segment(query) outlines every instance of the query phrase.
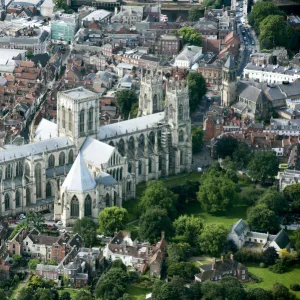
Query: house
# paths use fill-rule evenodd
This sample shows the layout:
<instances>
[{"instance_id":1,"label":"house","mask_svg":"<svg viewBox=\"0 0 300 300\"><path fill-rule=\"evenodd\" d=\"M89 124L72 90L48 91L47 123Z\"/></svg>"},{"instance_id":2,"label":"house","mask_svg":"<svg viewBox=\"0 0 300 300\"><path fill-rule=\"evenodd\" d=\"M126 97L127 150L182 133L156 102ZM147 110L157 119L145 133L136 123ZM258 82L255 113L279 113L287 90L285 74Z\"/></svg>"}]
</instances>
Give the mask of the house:
<instances>
[{"instance_id":1,"label":"house","mask_svg":"<svg viewBox=\"0 0 300 300\"><path fill-rule=\"evenodd\" d=\"M139 242L137 239L133 240L131 238L131 233L126 231L121 231L117 233L116 232L114 237L111 241L107 243L103 252L104 257L113 261L117 259L121 259L123 263L127 266L132 268L139 272L143 272L148 266L150 270L150 275L156 277L160 277L162 268L163 261L166 253L167 247L167 243L164 236L164 232L162 232L161 240L155 245L151 245L147 242L143 243Z\"/></svg>"},{"instance_id":2,"label":"house","mask_svg":"<svg viewBox=\"0 0 300 300\"><path fill-rule=\"evenodd\" d=\"M277 252L285 248L288 249L290 248L290 238L284 230L279 231L276 235L272 235L268 233L263 233L251 231L249 225L245 223L241 218L239 221L232 226L229 232L227 239L233 241L238 248L242 248L245 244L245 243L249 243L257 245L261 247L263 251L264 251L270 247L274 247Z\"/></svg>"},{"instance_id":3,"label":"house","mask_svg":"<svg viewBox=\"0 0 300 300\"><path fill-rule=\"evenodd\" d=\"M189 68L194 64L195 64L202 54L202 47L194 46L190 45L192 46L187 46L180 52L178 56L176 56L173 66L183 68Z\"/></svg>"},{"instance_id":4,"label":"house","mask_svg":"<svg viewBox=\"0 0 300 300\"><path fill-rule=\"evenodd\" d=\"M210 264L201 265L200 269L200 273L195 275L195 282L204 282L209 280L212 281L217 282L221 280L223 276L228 275L234 276L240 281L245 282L249 280L248 269L244 265L240 263L235 260L233 254L231 254L229 259L225 259L222 255L220 261L218 261L214 258L212 263Z\"/></svg>"}]
</instances>

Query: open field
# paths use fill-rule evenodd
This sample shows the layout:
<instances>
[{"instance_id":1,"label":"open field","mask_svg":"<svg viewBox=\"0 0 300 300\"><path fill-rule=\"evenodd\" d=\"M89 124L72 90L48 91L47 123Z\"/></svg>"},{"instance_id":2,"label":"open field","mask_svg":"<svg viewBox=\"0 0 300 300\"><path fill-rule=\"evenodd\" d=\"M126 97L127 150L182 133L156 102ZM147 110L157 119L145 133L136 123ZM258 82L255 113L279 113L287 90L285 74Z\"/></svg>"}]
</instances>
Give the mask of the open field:
<instances>
[{"instance_id":1,"label":"open field","mask_svg":"<svg viewBox=\"0 0 300 300\"><path fill-rule=\"evenodd\" d=\"M152 289L141 287L134 285L129 285L126 290L126 294L127 292L131 297L134 300L140 300L141 298L146 296L146 294L151 293Z\"/></svg>"}]
</instances>

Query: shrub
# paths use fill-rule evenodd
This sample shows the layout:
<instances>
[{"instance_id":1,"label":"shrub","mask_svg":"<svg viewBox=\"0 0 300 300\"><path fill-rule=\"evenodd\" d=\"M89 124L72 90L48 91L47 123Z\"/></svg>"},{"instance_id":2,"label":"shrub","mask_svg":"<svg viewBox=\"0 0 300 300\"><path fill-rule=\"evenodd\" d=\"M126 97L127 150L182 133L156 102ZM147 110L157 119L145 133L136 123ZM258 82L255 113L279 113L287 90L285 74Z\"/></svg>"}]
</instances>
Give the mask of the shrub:
<instances>
[{"instance_id":1,"label":"shrub","mask_svg":"<svg viewBox=\"0 0 300 300\"><path fill-rule=\"evenodd\" d=\"M254 262L258 263L262 261L263 253L264 252L254 251L250 250L252 249L246 248L241 248L235 253L235 257L237 261L242 262Z\"/></svg>"},{"instance_id":2,"label":"shrub","mask_svg":"<svg viewBox=\"0 0 300 300\"><path fill-rule=\"evenodd\" d=\"M285 273L287 271L287 267L285 262L281 259L277 260L275 264L271 266L270 265L268 269L273 272L279 274Z\"/></svg>"},{"instance_id":3,"label":"shrub","mask_svg":"<svg viewBox=\"0 0 300 300\"><path fill-rule=\"evenodd\" d=\"M248 273L249 277L253 282L258 283L262 282L261 278L260 278L253 274L249 272Z\"/></svg>"},{"instance_id":4,"label":"shrub","mask_svg":"<svg viewBox=\"0 0 300 300\"><path fill-rule=\"evenodd\" d=\"M259 265L260 268L265 268L266 267L265 263L261 262Z\"/></svg>"},{"instance_id":5,"label":"shrub","mask_svg":"<svg viewBox=\"0 0 300 300\"><path fill-rule=\"evenodd\" d=\"M290 283L290 289L294 291L300 291L300 284L296 283L292 283L291 285Z\"/></svg>"}]
</instances>

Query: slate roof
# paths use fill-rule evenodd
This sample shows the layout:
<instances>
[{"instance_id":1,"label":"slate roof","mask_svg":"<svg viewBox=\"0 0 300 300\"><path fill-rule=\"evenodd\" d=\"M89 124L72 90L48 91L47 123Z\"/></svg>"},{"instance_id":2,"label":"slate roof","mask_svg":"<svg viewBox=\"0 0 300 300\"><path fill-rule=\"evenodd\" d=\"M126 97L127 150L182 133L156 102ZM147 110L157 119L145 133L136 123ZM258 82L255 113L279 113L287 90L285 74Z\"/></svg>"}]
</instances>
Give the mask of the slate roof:
<instances>
[{"instance_id":1,"label":"slate roof","mask_svg":"<svg viewBox=\"0 0 300 300\"><path fill-rule=\"evenodd\" d=\"M85 163L82 157L82 155L80 151L71 169L63 183L61 186L70 191L86 191L94 189L96 187L96 183Z\"/></svg>"},{"instance_id":2,"label":"slate roof","mask_svg":"<svg viewBox=\"0 0 300 300\"><path fill-rule=\"evenodd\" d=\"M116 184L117 182L111 175L105 172L103 172L101 171L96 179L96 182L100 184L104 184L105 187L108 186Z\"/></svg>"},{"instance_id":3,"label":"slate roof","mask_svg":"<svg viewBox=\"0 0 300 300\"><path fill-rule=\"evenodd\" d=\"M276 236L274 240L273 241L277 243L278 246L282 249L286 248L290 242L290 239L286 232L283 230L281 230Z\"/></svg>"},{"instance_id":4,"label":"slate roof","mask_svg":"<svg viewBox=\"0 0 300 300\"><path fill-rule=\"evenodd\" d=\"M45 67L50 59L50 57L48 53L41 53L43 54L38 54L34 55L31 59L35 64L36 66L39 62L42 66L43 67Z\"/></svg>"},{"instance_id":5,"label":"slate roof","mask_svg":"<svg viewBox=\"0 0 300 300\"><path fill-rule=\"evenodd\" d=\"M48 120L43 118L40 122L36 129L35 134L35 139L46 140L46 139L50 139L50 135L52 139L57 137L57 124L54 123Z\"/></svg>"},{"instance_id":6,"label":"slate roof","mask_svg":"<svg viewBox=\"0 0 300 300\"><path fill-rule=\"evenodd\" d=\"M281 91L285 94L286 94L287 97L291 97L295 96L300 95L300 81L294 81L293 83L285 84L280 84L279 87Z\"/></svg>"},{"instance_id":7,"label":"slate roof","mask_svg":"<svg viewBox=\"0 0 300 300\"><path fill-rule=\"evenodd\" d=\"M235 233L239 236L244 232L247 227L247 224L241 219L234 225L233 229Z\"/></svg>"},{"instance_id":8,"label":"slate roof","mask_svg":"<svg viewBox=\"0 0 300 300\"><path fill-rule=\"evenodd\" d=\"M262 90L257 87L251 85L246 83L247 82L243 82L239 81L237 85L237 95L253 102L258 102L258 100L264 96ZM227 59L227 61L226 64L228 61Z\"/></svg>"},{"instance_id":9,"label":"slate roof","mask_svg":"<svg viewBox=\"0 0 300 300\"><path fill-rule=\"evenodd\" d=\"M224 65L225 68L230 69L235 68L235 64L234 59L232 55L229 55L229 56L225 64Z\"/></svg>"}]
</instances>

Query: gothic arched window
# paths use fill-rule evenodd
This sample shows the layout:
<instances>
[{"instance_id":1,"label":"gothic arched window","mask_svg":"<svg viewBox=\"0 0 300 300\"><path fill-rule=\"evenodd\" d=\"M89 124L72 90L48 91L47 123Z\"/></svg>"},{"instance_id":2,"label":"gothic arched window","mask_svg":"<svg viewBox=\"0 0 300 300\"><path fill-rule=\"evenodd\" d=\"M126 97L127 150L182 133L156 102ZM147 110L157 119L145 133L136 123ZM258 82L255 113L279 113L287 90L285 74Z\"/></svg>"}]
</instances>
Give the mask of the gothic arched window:
<instances>
[{"instance_id":1,"label":"gothic arched window","mask_svg":"<svg viewBox=\"0 0 300 300\"><path fill-rule=\"evenodd\" d=\"M23 176L23 163L20 161L18 161L16 165L16 176L19 177Z\"/></svg>"},{"instance_id":2,"label":"gothic arched window","mask_svg":"<svg viewBox=\"0 0 300 300\"><path fill-rule=\"evenodd\" d=\"M68 158L68 163L71 164L74 162L74 153L72 149L69 151Z\"/></svg>"},{"instance_id":3,"label":"gothic arched window","mask_svg":"<svg viewBox=\"0 0 300 300\"><path fill-rule=\"evenodd\" d=\"M26 162L25 165L25 174L26 176L30 176L30 166L28 162Z\"/></svg>"},{"instance_id":4,"label":"gothic arched window","mask_svg":"<svg viewBox=\"0 0 300 300\"><path fill-rule=\"evenodd\" d=\"M48 159L48 166L49 168L53 168L55 165L55 158L53 154L51 154Z\"/></svg>"},{"instance_id":5,"label":"gothic arched window","mask_svg":"<svg viewBox=\"0 0 300 300\"><path fill-rule=\"evenodd\" d=\"M183 158L184 160L183 155L183 151L180 151L180 165L183 165Z\"/></svg>"},{"instance_id":6,"label":"gothic arched window","mask_svg":"<svg viewBox=\"0 0 300 300\"><path fill-rule=\"evenodd\" d=\"M138 175L141 175L142 173L142 163L140 160L138 163Z\"/></svg>"},{"instance_id":7,"label":"gothic arched window","mask_svg":"<svg viewBox=\"0 0 300 300\"><path fill-rule=\"evenodd\" d=\"M0 168L0 180L2 180L2 168Z\"/></svg>"},{"instance_id":8,"label":"gothic arched window","mask_svg":"<svg viewBox=\"0 0 300 300\"><path fill-rule=\"evenodd\" d=\"M180 130L179 133L179 142L184 142L184 134L183 130Z\"/></svg>"},{"instance_id":9,"label":"gothic arched window","mask_svg":"<svg viewBox=\"0 0 300 300\"><path fill-rule=\"evenodd\" d=\"M153 131L151 131L148 137L148 150L151 155L154 151L155 139L155 135Z\"/></svg>"},{"instance_id":10,"label":"gothic arched window","mask_svg":"<svg viewBox=\"0 0 300 300\"><path fill-rule=\"evenodd\" d=\"M46 197L51 197L52 195L52 187L50 182L48 181L46 185Z\"/></svg>"},{"instance_id":11,"label":"gothic arched window","mask_svg":"<svg viewBox=\"0 0 300 300\"><path fill-rule=\"evenodd\" d=\"M88 119L88 130L92 130L93 128L93 108L92 106L89 110Z\"/></svg>"},{"instance_id":12,"label":"gothic arched window","mask_svg":"<svg viewBox=\"0 0 300 300\"><path fill-rule=\"evenodd\" d=\"M110 197L108 193L107 193L105 197L105 201L106 207L109 207L110 203Z\"/></svg>"},{"instance_id":13,"label":"gothic arched window","mask_svg":"<svg viewBox=\"0 0 300 300\"><path fill-rule=\"evenodd\" d=\"M36 163L35 170L35 175L36 191L36 198L41 198L42 194L42 186L41 169L41 165L39 162L37 165Z\"/></svg>"},{"instance_id":14,"label":"gothic arched window","mask_svg":"<svg viewBox=\"0 0 300 300\"><path fill-rule=\"evenodd\" d=\"M129 138L128 145L128 157L129 159L133 158L135 153L135 148L134 139L132 136Z\"/></svg>"},{"instance_id":15,"label":"gothic arched window","mask_svg":"<svg viewBox=\"0 0 300 300\"><path fill-rule=\"evenodd\" d=\"M85 111L83 110L80 111L79 120L79 133L84 133L84 124L85 120L84 120L85 118L84 117Z\"/></svg>"},{"instance_id":16,"label":"gothic arched window","mask_svg":"<svg viewBox=\"0 0 300 300\"><path fill-rule=\"evenodd\" d=\"M9 210L10 208L10 198L8 193L6 193L5 196L5 210Z\"/></svg>"},{"instance_id":17,"label":"gothic arched window","mask_svg":"<svg viewBox=\"0 0 300 300\"><path fill-rule=\"evenodd\" d=\"M162 158L163 157L159 156L158 165L158 170L161 171L162 169Z\"/></svg>"},{"instance_id":18,"label":"gothic arched window","mask_svg":"<svg viewBox=\"0 0 300 300\"><path fill-rule=\"evenodd\" d=\"M128 163L128 173L132 173L132 164L130 163Z\"/></svg>"},{"instance_id":19,"label":"gothic arched window","mask_svg":"<svg viewBox=\"0 0 300 300\"><path fill-rule=\"evenodd\" d=\"M120 139L120 140L118 144L118 149L119 153L123 156L125 156L125 144L123 139Z\"/></svg>"},{"instance_id":20,"label":"gothic arched window","mask_svg":"<svg viewBox=\"0 0 300 300\"><path fill-rule=\"evenodd\" d=\"M10 179L12 176L12 169L11 164L8 164L6 167L5 175L5 179Z\"/></svg>"},{"instance_id":21,"label":"gothic arched window","mask_svg":"<svg viewBox=\"0 0 300 300\"><path fill-rule=\"evenodd\" d=\"M73 132L73 128L72 124L73 120L73 117L71 109L69 109L68 111L69 119L68 117L69 121L69 125L68 128L69 126L69 131L72 132Z\"/></svg>"},{"instance_id":22,"label":"gothic arched window","mask_svg":"<svg viewBox=\"0 0 300 300\"><path fill-rule=\"evenodd\" d=\"M138 144L138 153L139 157L142 157L144 153L145 139L144 135L142 133L139 137Z\"/></svg>"},{"instance_id":23,"label":"gothic arched window","mask_svg":"<svg viewBox=\"0 0 300 300\"><path fill-rule=\"evenodd\" d=\"M65 108L66 107L62 106L62 115L61 116L62 120L61 125L62 123L62 128L65 128L65 116L66 118L65 113Z\"/></svg>"},{"instance_id":24,"label":"gothic arched window","mask_svg":"<svg viewBox=\"0 0 300 300\"><path fill-rule=\"evenodd\" d=\"M20 202L21 196L19 190L17 190L15 195L16 207L20 207Z\"/></svg>"},{"instance_id":25,"label":"gothic arched window","mask_svg":"<svg viewBox=\"0 0 300 300\"><path fill-rule=\"evenodd\" d=\"M84 206L84 216L91 216L92 214L92 200L90 196L91 195L87 195L85 199Z\"/></svg>"},{"instance_id":26,"label":"gothic arched window","mask_svg":"<svg viewBox=\"0 0 300 300\"><path fill-rule=\"evenodd\" d=\"M155 94L153 98L153 113L159 112L158 111L158 98L156 94Z\"/></svg>"},{"instance_id":27,"label":"gothic arched window","mask_svg":"<svg viewBox=\"0 0 300 300\"><path fill-rule=\"evenodd\" d=\"M118 182L119 178L119 169L117 169L116 172L116 179Z\"/></svg>"},{"instance_id":28,"label":"gothic arched window","mask_svg":"<svg viewBox=\"0 0 300 300\"><path fill-rule=\"evenodd\" d=\"M121 166L120 171L119 177L121 177L118 179L122 180L123 176L123 169Z\"/></svg>"},{"instance_id":29,"label":"gothic arched window","mask_svg":"<svg viewBox=\"0 0 300 300\"><path fill-rule=\"evenodd\" d=\"M79 217L79 203L78 198L74 195L71 200L71 211L70 216L73 217Z\"/></svg>"},{"instance_id":30,"label":"gothic arched window","mask_svg":"<svg viewBox=\"0 0 300 300\"><path fill-rule=\"evenodd\" d=\"M29 206L31 203L31 192L30 188L27 188L26 191L26 206Z\"/></svg>"},{"instance_id":31,"label":"gothic arched window","mask_svg":"<svg viewBox=\"0 0 300 300\"><path fill-rule=\"evenodd\" d=\"M178 118L179 120L183 120L183 106L184 105L180 104L178 110Z\"/></svg>"},{"instance_id":32,"label":"gothic arched window","mask_svg":"<svg viewBox=\"0 0 300 300\"><path fill-rule=\"evenodd\" d=\"M148 173L152 173L152 160L153 159L149 158L148 163Z\"/></svg>"},{"instance_id":33,"label":"gothic arched window","mask_svg":"<svg viewBox=\"0 0 300 300\"><path fill-rule=\"evenodd\" d=\"M65 153L63 152L61 152L59 156L59 165L61 166L65 165Z\"/></svg>"}]
</instances>

